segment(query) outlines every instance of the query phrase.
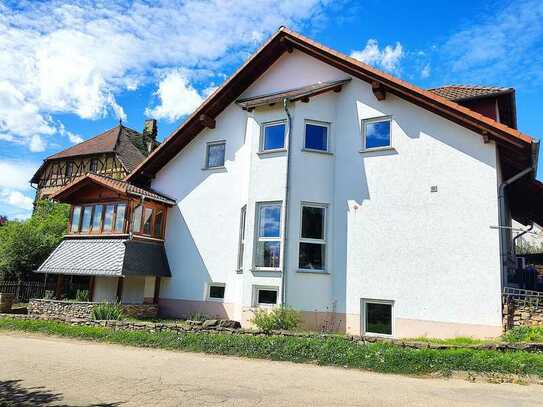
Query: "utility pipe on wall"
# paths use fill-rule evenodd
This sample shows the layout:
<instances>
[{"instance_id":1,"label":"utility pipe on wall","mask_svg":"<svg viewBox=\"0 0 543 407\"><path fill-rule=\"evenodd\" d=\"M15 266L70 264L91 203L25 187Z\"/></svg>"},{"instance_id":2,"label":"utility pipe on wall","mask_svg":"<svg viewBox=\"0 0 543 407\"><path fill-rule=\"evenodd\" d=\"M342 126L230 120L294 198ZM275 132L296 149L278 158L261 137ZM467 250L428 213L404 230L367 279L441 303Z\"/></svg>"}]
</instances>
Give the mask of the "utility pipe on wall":
<instances>
[{"instance_id":1,"label":"utility pipe on wall","mask_svg":"<svg viewBox=\"0 0 543 407\"><path fill-rule=\"evenodd\" d=\"M292 121L288 106L289 101L288 98L284 98L283 103L283 107L286 115L287 123L286 129L287 151L286 177L285 184L284 212L283 231L283 250L282 265L281 269L282 273L281 302L283 306L287 304L287 268L288 238L288 215L289 211L290 179L291 149L291 141Z\"/></svg>"}]
</instances>

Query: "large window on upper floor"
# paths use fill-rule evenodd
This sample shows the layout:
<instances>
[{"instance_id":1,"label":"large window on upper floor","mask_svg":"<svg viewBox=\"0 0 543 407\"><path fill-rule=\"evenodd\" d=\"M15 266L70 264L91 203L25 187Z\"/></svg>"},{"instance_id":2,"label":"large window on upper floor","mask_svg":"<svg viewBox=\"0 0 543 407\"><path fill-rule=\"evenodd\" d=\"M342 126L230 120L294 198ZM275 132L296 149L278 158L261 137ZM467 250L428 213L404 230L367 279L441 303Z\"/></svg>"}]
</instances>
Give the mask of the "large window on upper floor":
<instances>
[{"instance_id":1,"label":"large window on upper floor","mask_svg":"<svg viewBox=\"0 0 543 407\"><path fill-rule=\"evenodd\" d=\"M391 148L391 117L381 117L379 118L375 118L363 120L362 124L363 132L363 150L369 150Z\"/></svg>"},{"instance_id":2,"label":"large window on upper floor","mask_svg":"<svg viewBox=\"0 0 543 407\"><path fill-rule=\"evenodd\" d=\"M324 152L329 152L329 132L330 126L328 123L313 121L305 121L305 130L304 149L309 150Z\"/></svg>"},{"instance_id":3,"label":"large window on upper floor","mask_svg":"<svg viewBox=\"0 0 543 407\"><path fill-rule=\"evenodd\" d=\"M257 203L256 222L255 263L256 269L265 269L280 270L281 248L281 203L277 202L267 203Z\"/></svg>"},{"instance_id":4,"label":"large window on upper floor","mask_svg":"<svg viewBox=\"0 0 543 407\"><path fill-rule=\"evenodd\" d=\"M279 121L275 122L264 123L262 126L261 142L260 151L263 152L271 152L277 150L281 150L285 148L285 132L286 126L284 121Z\"/></svg>"},{"instance_id":5,"label":"large window on upper floor","mask_svg":"<svg viewBox=\"0 0 543 407\"><path fill-rule=\"evenodd\" d=\"M301 227L299 247L299 269L310 271L325 271L326 259L326 206L321 204L315 204L303 203L301 209Z\"/></svg>"},{"instance_id":6,"label":"large window on upper floor","mask_svg":"<svg viewBox=\"0 0 543 407\"><path fill-rule=\"evenodd\" d=\"M143 235L150 237L161 239L163 238L164 232L165 209L152 205L145 204L143 205L139 204L133 209L132 224L132 232L136 234Z\"/></svg>"},{"instance_id":7,"label":"large window on upper floor","mask_svg":"<svg viewBox=\"0 0 543 407\"><path fill-rule=\"evenodd\" d=\"M107 233L124 233L125 229L126 203L92 204L72 207L70 222L70 233L92 234Z\"/></svg>"}]
</instances>

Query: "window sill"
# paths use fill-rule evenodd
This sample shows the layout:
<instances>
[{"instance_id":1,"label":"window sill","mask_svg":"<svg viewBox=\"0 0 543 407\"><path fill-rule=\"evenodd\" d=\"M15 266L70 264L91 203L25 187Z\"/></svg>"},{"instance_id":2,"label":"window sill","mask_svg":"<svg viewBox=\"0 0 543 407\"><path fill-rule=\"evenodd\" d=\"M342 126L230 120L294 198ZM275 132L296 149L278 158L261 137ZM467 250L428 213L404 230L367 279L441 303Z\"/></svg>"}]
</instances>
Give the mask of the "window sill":
<instances>
[{"instance_id":1,"label":"window sill","mask_svg":"<svg viewBox=\"0 0 543 407\"><path fill-rule=\"evenodd\" d=\"M205 300L208 301L220 303L224 303L224 298L221 299L217 298L213 298L209 297Z\"/></svg>"},{"instance_id":2,"label":"window sill","mask_svg":"<svg viewBox=\"0 0 543 407\"><path fill-rule=\"evenodd\" d=\"M212 171L216 170L221 171L225 171L226 169L226 167L224 166L218 166L216 167L202 167L202 170L205 171Z\"/></svg>"},{"instance_id":3,"label":"window sill","mask_svg":"<svg viewBox=\"0 0 543 407\"><path fill-rule=\"evenodd\" d=\"M282 154L287 152L287 150L286 148L282 148L280 149L275 149L271 150L259 151L258 150L257 155L261 156L265 156L276 155Z\"/></svg>"},{"instance_id":4,"label":"window sill","mask_svg":"<svg viewBox=\"0 0 543 407\"><path fill-rule=\"evenodd\" d=\"M373 154L378 155L384 155L393 153L397 153L397 150L393 147L378 147L380 148L363 149L359 150L359 153L365 155L369 155Z\"/></svg>"},{"instance_id":5,"label":"window sill","mask_svg":"<svg viewBox=\"0 0 543 407\"><path fill-rule=\"evenodd\" d=\"M316 149L302 148L302 150L301 151L310 153L314 153L326 155L333 156L334 154L333 152L329 151L318 150Z\"/></svg>"},{"instance_id":6,"label":"window sill","mask_svg":"<svg viewBox=\"0 0 543 407\"><path fill-rule=\"evenodd\" d=\"M330 275L331 273L325 270L317 270L303 269L299 269L295 272L303 274L315 274L326 275Z\"/></svg>"},{"instance_id":7,"label":"window sill","mask_svg":"<svg viewBox=\"0 0 543 407\"><path fill-rule=\"evenodd\" d=\"M255 273L264 273L268 272L275 273L281 273L281 269L279 268L254 268L250 270Z\"/></svg>"}]
</instances>

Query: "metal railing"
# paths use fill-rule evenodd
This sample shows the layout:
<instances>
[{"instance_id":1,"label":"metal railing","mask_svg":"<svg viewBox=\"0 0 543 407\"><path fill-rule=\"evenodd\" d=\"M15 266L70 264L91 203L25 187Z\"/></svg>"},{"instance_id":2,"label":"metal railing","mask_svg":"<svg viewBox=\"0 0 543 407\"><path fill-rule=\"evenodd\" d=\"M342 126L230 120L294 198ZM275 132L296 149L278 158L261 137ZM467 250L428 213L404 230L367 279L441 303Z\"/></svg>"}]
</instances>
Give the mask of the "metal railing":
<instances>
[{"instance_id":1,"label":"metal railing","mask_svg":"<svg viewBox=\"0 0 543 407\"><path fill-rule=\"evenodd\" d=\"M15 294L15 302L27 302L31 298L44 298L47 289L43 282L31 281L0 281L0 293Z\"/></svg>"},{"instance_id":2,"label":"metal railing","mask_svg":"<svg viewBox=\"0 0 543 407\"><path fill-rule=\"evenodd\" d=\"M524 305L536 306L543 305L543 292L536 291L516 288L510 287L504 287L503 292L504 302L507 304L513 302L517 305L526 306Z\"/></svg>"}]
</instances>

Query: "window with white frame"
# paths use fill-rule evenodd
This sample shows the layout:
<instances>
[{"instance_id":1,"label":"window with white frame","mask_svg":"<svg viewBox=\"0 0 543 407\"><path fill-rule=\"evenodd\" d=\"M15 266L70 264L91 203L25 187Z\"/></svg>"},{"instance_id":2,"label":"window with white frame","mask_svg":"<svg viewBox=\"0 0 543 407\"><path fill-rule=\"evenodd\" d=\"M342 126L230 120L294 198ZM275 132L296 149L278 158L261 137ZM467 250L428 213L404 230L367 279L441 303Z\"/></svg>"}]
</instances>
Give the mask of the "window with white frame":
<instances>
[{"instance_id":1,"label":"window with white frame","mask_svg":"<svg viewBox=\"0 0 543 407\"><path fill-rule=\"evenodd\" d=\"M256 287L254 292L255 296L255 302L254 300L256 306L268 306L277 304L278 300L278 289L271 287Z\"/></svg>"},{"instance_id":2,"label":"window with white frame","mask_svg":"<svg viewBox=\"0 0 543 407\"><path fill-rule=\"evenodd\" d=\"M299 247L299 269L304 270L324 271L326 267L326 206L321 204L315 204L303 203L301 209L301 229Z\"/></svg>"},{"instance_id":3,"label":"window with white frame","mask_svg":"<svg viewBox=\"0 0 543 407\"><path fill-rule=\"evenodd\" d=\"M216 301L220 301L224 300L225 290L225 284L221 283L212 283L208 285L208 288L207 299Z\"/></svg>"},{"instance_id":4,"label":"window with white frame","mask_svg":"<svg viewBox=\"0 0 543 407\"><path fill-rule=\"evenodd\" d=\"M239 239L238 250L238 254L237 271L242 273L243 269L243 260L245 244L245 232L246 216L246 212L247 206L245 205L241 208L240 217Z\"/></svg>"},{"instance_id":5,"label":"window with white frame","mask_svg":"<svg viewBox=\"0 0 543 407\"><path fill-rule=\"evenodd\" d=\"M275 202L273 203L258 203L256 209L256 223L255 262L255 267L263 269L280 269L281 235L281 203Z\"/></svg>"},{"instance_id":6,"label":"window with white frame","mask_svg":"<svg viewBox=\"0 0 543 407\"><path fill-rule=\"evenodd\" d=\"M328 123L313 121L305 121L305 134L304 149L309 150L322 151L326 152L329 151L329 134L330 126Z\"/></svg>"},{"instance_id":7,"label":"window with white frame","mask_svg":"<svg viewBox=\"0 0 543 407\"><path fill-rule=\"evenodd\" d=\"M362 300L363 314L363 333L367 335L374 335L393 336L393 301L377 300Z\"/></svg>"},{"instance_id":8,"label":"window with white frame","mask_svg":"<svg viewBox=\"0 0 543 407\"><path fill-rule=\"evenodd\" d=\"M282 122L272 122L263 124L262 127L261 144L260 151L262 152L278 150L285 148L285 131L286 127L285 122L281 121Z\"/></svg>"},{"instance_id":9,"label":"window with white frame","mask_svg":"<svg viewBox=\"0 0 543 407\"><path fill-rule=\"evenodd\" d=\"M391 117L381 117L379 118L375 118L363 120L363 149L366 150L379 149L391 147Z\"/></svg>"},{"instance_id":10,"label":"window with white frame","mask_svg":"<svg viewBox=\"0 0 543 407\"><path fill-rule=\"evenodd\" d=\"M206 161L205 168L209 169L214 168L219 168L224 167L225 159L225 151L226 141L219 141L207 143L206 156Z\"/></svg>"}]
</instances>

